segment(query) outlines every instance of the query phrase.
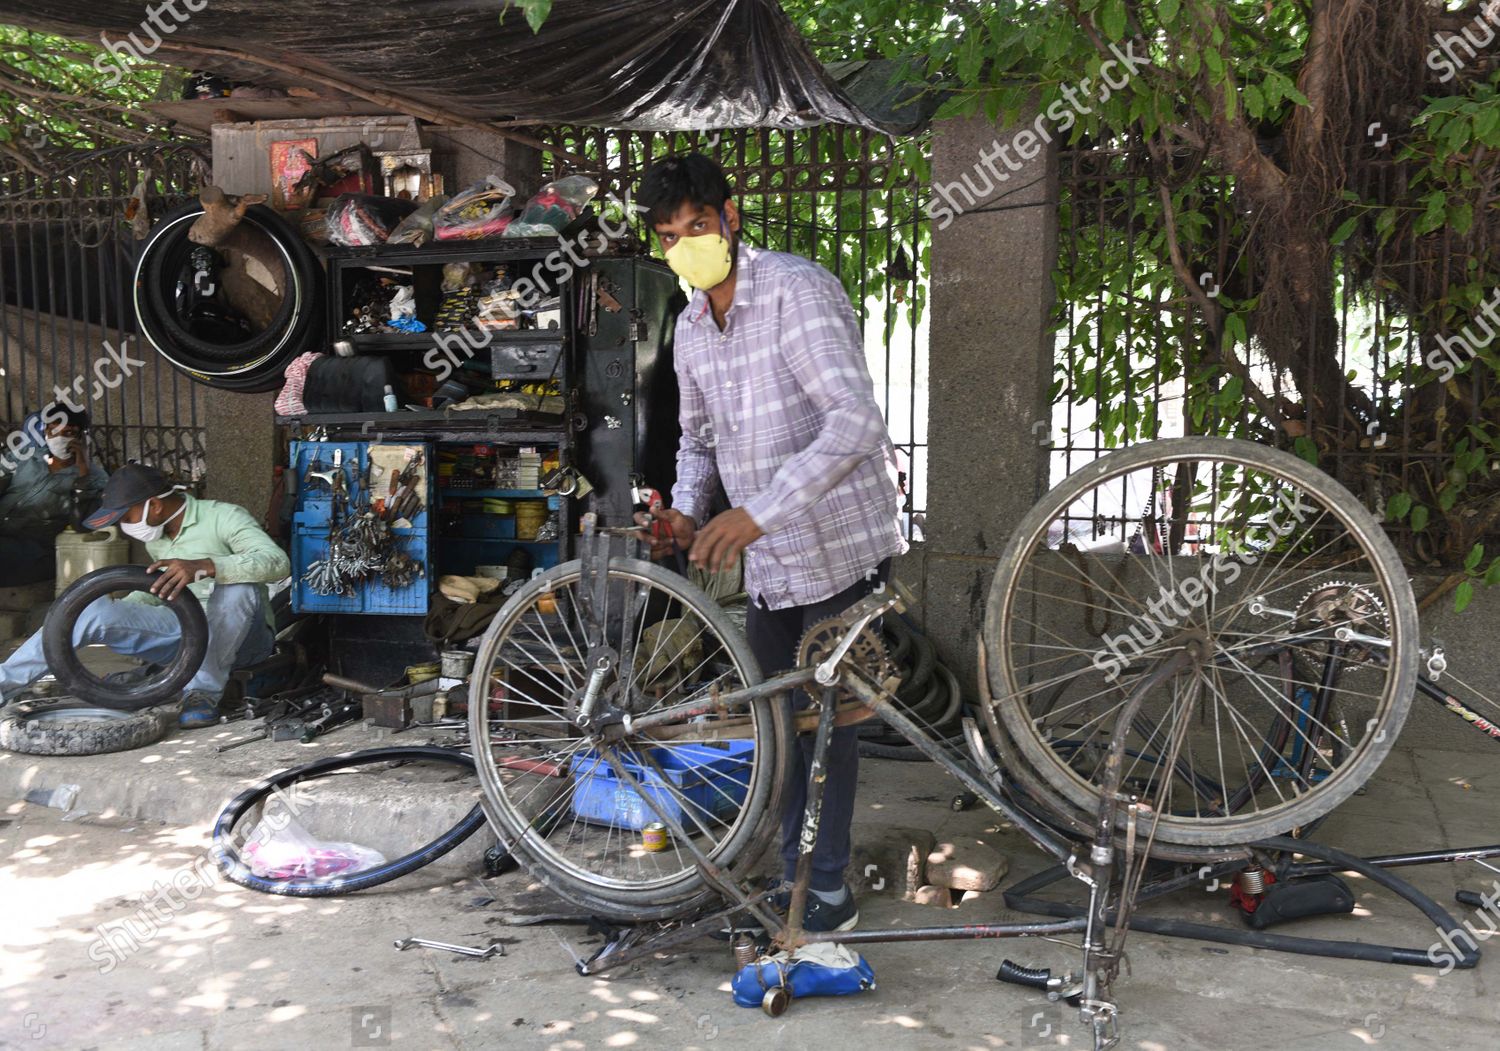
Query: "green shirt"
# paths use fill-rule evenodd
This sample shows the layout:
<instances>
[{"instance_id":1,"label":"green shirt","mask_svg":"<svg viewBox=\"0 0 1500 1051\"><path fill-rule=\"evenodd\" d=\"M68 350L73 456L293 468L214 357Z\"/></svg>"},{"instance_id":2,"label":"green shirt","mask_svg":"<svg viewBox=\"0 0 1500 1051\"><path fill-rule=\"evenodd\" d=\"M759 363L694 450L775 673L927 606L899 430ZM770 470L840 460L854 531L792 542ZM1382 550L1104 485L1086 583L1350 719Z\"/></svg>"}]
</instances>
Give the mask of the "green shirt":
<instances>
[{"instance_id":1,"label":"green shirt","mask_svg":"<svg viewBox=\"0 0 1500 1051\"><path fill-rule=\"evenodd\" d=\"M287 577L291 571L290 559L245 509L232 503L198 499L184 494L186 504L176 537L163 536L144 545L152 561L212 559L216 576L193 582L188 588L205 604L216 584L273 583ZM136 592L126 597L126 601L159 602L147 592Z\"/></svg>"}]
</instances>

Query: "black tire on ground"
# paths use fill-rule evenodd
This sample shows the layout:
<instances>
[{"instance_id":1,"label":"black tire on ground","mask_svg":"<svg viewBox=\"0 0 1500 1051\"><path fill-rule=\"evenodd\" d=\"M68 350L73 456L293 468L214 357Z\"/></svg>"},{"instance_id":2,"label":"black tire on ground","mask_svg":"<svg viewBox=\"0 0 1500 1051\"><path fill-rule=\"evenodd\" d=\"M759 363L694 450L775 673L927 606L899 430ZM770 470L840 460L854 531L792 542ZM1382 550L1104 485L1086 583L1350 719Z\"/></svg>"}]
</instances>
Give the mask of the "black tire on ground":
<instances>
[{"instance_id":1,"label":"black tire on ground","mask_svg":"<svg viewBox=\"0 0 1500 1051\"><path fill-rule=\"evenodd\" d=\"M13 752L35 755L94 755L140 748L160 740L174 722L175 710L168 708L151 708L130 712L86 706L77 701L21 702L11 706L0 717L0 748Z\"/></svg>"},{"instance_id":2,"label":"black tire on ground","mask_svg":"<svg viewBox=\"0 0 1500 1051\"><path fill-rule=\"evenodd\" d=\"M202 205L194 201L170 212L159 221L142 247L136 267L134 305L139 333L172 365L198 382L239 393L276 390L281 384L285 368L295 356L308 349L320 331L322 270L319 262L296 229L273 210L259 204L248 209L242 222L259 231L273 243L284 267L284 298L265 329L241 341L220 343L203 339L184 328L175 311L175 288L193 245L187 239L188 230L203 212Z\"/></svg>"},{"instance_id":3,"label":"black tire on ground","mask_svg":"<svg viewBox=\"0 0 1500 1051\"><path fill-rule=\"evenodd\" d=\"M104 709L135 710L176 700L197 672L208 650L208 626L202 604L185 588L165 606L174 613L183 634L173 661L143 680L129 683L111 682L93 673L84 665L72 642L75 625L82 612L96 600L120 591L148 591L155 577L142 566L112 566L87 574L70 586L50 607L43 629L43 650L49 668L67 693Z\"/></svg>"},{"instance_id":4,"label":"black tire on ground","mask_svg":"<svg viewBox=\"0 0 1500 1051\"><path fill-rule=\"evenodd\" d=\"M398 746L337 755L273 775L239 794L224 804L214 826L212 852L222 874L233 883L269 894L298 897L327 897L347 894L377 886L413 872L455 849L483 826L487 818L477 803L458 823L430 843L382 865L359 872L321 878L299 879L272 879L257 875L241 857L235 838L236 826L246 814L281 790L302 782L359 766L420 761L444 763L473 771L475 762L469 754L432 746Z\"/></svg>"}]
</instances>

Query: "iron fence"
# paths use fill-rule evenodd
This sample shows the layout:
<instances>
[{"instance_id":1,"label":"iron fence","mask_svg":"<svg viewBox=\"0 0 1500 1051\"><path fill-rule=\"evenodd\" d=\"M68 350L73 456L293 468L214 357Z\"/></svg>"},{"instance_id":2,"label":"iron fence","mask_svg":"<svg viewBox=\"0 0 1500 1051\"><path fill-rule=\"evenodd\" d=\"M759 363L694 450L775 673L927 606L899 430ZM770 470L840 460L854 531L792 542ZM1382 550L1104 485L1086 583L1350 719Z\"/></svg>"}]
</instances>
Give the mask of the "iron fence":
<instances>
[{"instance_id":1,"label":"iron fence","mask_svg":"<svg viewBox=\"0 0 1500 1051\"><path fill-rule=\"evenodd\" d=\"M203 185L207 162L199 148L189 144L152 144L113 148L65 158L45 177L17 168L0 170L0 386L4 399L0 420L9 436L31 415L56 402L87 408L92 418L91 457L109 470L133 460L154 464L183 481L201 481L205 472L204 443L196 385L165 365L151 349L136 344L130 298L136 246L133 230L144 231L151 220L192 195Z\"/></svg>"},{"instance_id":2,"label":"iron fence","mask_svg":"<svg viewBox=\"0 0 1500 1051\"><path fill-rule=\"evenodd\" d=\"M601 192L625 201L647 166L657 158L697 150L715 159L726 171L742 214L744 236L752 244L813 259L840 277L865 334L866 353L880 402L905 475L904 514L909 536L920 540L926 505L928 388L928 232L921 206L926 186L909 152L916 147L864 129L824 126L795 131L750 129L716 132L649 133L570 127L550 128L544 137L557 148L596 161L603 173ZM568 166L549 155L554 177L569 173ZM638 226L642 251L652 249L646 230Z\"/></svg>"}]
</instances>

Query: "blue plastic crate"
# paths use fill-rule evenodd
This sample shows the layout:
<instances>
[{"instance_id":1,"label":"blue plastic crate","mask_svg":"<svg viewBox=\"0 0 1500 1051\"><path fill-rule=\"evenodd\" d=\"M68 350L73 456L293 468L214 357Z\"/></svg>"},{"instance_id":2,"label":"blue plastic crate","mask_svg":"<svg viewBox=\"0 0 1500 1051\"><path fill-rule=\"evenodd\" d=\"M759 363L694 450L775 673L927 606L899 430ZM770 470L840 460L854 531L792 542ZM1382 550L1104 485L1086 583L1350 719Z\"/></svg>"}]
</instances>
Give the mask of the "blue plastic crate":
<instances>
[{"instance_id":1,"label":"blue plastic crate","mask_svg":"<svg viewBox=\"0 0 1500 1051\"><path fill-rule=\"evenodd\" d=\"M631 787L619 779L607 761L593 750L576 754L569 764L575 784L571 809L583 821L637 831L658 819L658 811L691 828L694 820L684 812L683 798L698 811L697 818L727 817L744 802L754 747L752 742L730 741L723 747L684 744L649 749L649 753L677 791L667 789L656 769L624 753L620 762L650 798L650 805Z\"/></svg>"}]
</instances>

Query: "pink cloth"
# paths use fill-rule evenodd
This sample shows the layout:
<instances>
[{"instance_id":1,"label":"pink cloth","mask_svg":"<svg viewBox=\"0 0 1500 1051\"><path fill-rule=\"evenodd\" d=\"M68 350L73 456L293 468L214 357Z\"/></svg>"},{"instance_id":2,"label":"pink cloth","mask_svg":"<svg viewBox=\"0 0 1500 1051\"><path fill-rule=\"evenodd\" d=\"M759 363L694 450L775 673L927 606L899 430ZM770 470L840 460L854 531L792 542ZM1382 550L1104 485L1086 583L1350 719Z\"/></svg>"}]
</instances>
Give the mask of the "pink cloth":
<instances>
[{"instance_id":1,"label":"pink cloth","mask_svg":"<svg viewBox=\"0 0 1500 1051\"><path fill-rule=\"evenodd\" d=\"M297 357L285 370L285 384L275 400L274 407L276 413L281 416L302 416L307 412L303 399L303 391L307 373L312 363L325 355L318 352L308 352Z\"/></svg>"}]
</instances>

